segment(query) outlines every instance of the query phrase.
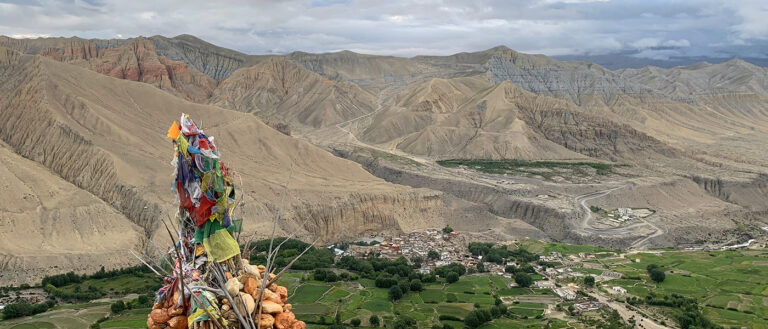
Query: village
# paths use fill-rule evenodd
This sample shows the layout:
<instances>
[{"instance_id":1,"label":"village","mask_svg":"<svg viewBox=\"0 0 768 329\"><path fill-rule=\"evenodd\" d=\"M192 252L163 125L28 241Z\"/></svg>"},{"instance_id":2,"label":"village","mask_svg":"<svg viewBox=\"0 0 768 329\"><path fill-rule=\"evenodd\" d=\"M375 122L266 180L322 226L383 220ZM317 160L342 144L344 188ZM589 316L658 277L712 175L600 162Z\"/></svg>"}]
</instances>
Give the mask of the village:
<instances>
[{"instance_id":1,"label":"village","mask_svg":"<svg viewBox=\"0 0 768 329\"><path fill-rule=\"evenodd\" d=\"M336 249L337 256L365 257L372 255L392 259L403 257L410 260L417 259L421 260L420 272L428 274L438 267L456 263L473 270L482 262L483 256L475 256L468 249L470 238L457 232L434 229L429 229L422 232L415 232L389 237L377 237L368 245L350 244L346 250ZM563 255L559 252L551 252L545 255L540 255L537 260L529 263L541 278L534 281L532 288L551 291L556 298L537 298L538 301L549 301L552 309L559 302L566 302L573 307L572 312L577 313L596 310L604 306L594 297L582 292L584 277L591 276L598 282L620 279L623 274L607 270L598 262L595 254L582 252L570 255ZM484 275L500 276L511 279L515 276L505 271L505 267L522 265L509 260L504 266L493 262L484 262ZM610 298L626 295L627 291L623 287L613 286L606 286L604 290L608 292ZM527 299L505 297L501 299L506 303L523 301ZM600 274L590 273L573 269L592 269L588 272L601 272ZM517 287L516 282L510 282L509 288ZM509 241L513 246L518 241ZM616 257L623 257L623 255L612 255Z\"/></svg>"}]
</instances>

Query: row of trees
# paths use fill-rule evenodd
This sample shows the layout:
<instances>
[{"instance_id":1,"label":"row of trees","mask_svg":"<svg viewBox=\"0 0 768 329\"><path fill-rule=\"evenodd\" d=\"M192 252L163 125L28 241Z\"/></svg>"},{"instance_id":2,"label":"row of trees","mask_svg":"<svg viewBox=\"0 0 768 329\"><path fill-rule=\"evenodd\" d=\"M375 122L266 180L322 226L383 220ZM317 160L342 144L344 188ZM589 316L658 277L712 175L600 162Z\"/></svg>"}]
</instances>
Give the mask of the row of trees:
<instances>
[{"instance_id":1,"label":"row of trees","mask_svg":"<svg viewBox=\"0 0 768 329\"><path fill-rule=\"evenodd\" d=\"M470 312L464 319L464 324L469 328L475 328L479 327L488 322L492 320L503 316L507 314L507 308L502 303L500 299L496 298L494 306L489 309L477 309Z\"/></svg>"},{"instance_id":2,"label":"row of trees","mask_svg":"<svg viewBox=\"0 0 768 329\"><path fill-rule=\"evenodd\" d=\"M496 263L501 265L508 261L513 259L520 263L528 263L537 260L539 256L526 250L521 248L513 250L509 250L505 246L495 247L493 243L475 242L471 242L468 247L469 252L476 256L483 256L483 261Z\"/></svg>"},{"instance_id":3,"label":"row of trees","mask_svg":"<svg viewBox=\"0 0 768 329\"><path fill-rule=\"evenodd\" d=\"M45 312L56 305L56 302L53 300L49 300L43 303L35 304L30 304L25 301L17 303L13 303L6 305L2 312L3 314L3 319L8 319L26 316L28 316Z\"/></svg>"},{"instance_id":4,"label":"row of trees","mask_svg":"<svg viewBox=\"0 0 768 329\"><path fill-rule=\"evenodd\" d=\"M44 277L41 282L41 286L44 287L49 284L55 287L60 287L74 283L81 283L90 279L98 279L113 278L122 275L130 274L131 275L140 275L148 273L152 273L150 269L143 265L130 267L120 269L106 271L104 267L102 266L99 271L89 275L78 275L72 272Z\"/></svg>"},{"instance_id":5,"label":"row of trees","mask_svg":"<svg viewBox=\"0 0 768 329\"><path fill-rule=\"evenodd\" d=\"M332 251L325 248L318 248L312 247L290 267L296 270L313 270L332 266L334 262L334 255ZM310 245L299 240L293 239L286 241L286 237L281 237L274 240L273 247L285 242L280 248L274 259L274 264L278 270L288 264ZM266 264L266 254L269 250L270 243L270 239L265 239L254 242L249 245L255 251L251 253L249 261L253 264Z\"/></svg>"}]
</instances>

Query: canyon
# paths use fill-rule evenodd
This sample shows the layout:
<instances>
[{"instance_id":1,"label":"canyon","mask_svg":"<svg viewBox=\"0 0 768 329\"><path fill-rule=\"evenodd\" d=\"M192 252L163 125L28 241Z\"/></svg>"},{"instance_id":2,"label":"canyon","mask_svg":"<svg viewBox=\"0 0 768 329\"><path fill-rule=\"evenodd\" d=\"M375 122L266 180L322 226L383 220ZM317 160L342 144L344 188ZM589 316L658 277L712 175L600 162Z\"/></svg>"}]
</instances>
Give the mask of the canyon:
<instances>
[{"instance_id":1,"label":"canyon","mask_svg":"<svg viewBox=\"0 0 768 329\"><path fill-rule=\"evenodd\" d=\"M685 67L610 70L589 62L563 62L541 55L523 54L502 46L472 53L408 58L359 54L348 51L322 54L250 55L216 46L186 34L171 38L160 36L108 40L71 38L14 39L0 36L0 139L4 196L23 199L0 208L7 246L0 249L0 279L29 283L22 271L34 270L43 274L96 269L52 263L57 259L74 260L93 259L111 269L136 262L125 249L150 253L166 242L161 219L174 215L169 163L172 150L163 132L182 112L191 114L209 136L215 136L225 163L236 172L243 199L239 216L246 218L246 234L267 235L275 212L280 211L279 231L304 239L331 242L355 239L385 231L406 232L449 225L461 231L478 233L490 240L511 240L523 237L624 248L673 247L728 244L761 234L768 221L768 155L764 151L768 121L768 70L737 59L717 64L703 63ZM525 172L488 173L471 166L443 167L438 161L448 159L603 164L613 169L603 173L584 166L562 171L544 167ZM626 223L615 223L590 215L589 206L606 209L653 208L653 215ZM12 244L22 226L25 230L24 244ZM46 183L56 188L50 194L44 187Z\"/></svg>"}]
</instances>

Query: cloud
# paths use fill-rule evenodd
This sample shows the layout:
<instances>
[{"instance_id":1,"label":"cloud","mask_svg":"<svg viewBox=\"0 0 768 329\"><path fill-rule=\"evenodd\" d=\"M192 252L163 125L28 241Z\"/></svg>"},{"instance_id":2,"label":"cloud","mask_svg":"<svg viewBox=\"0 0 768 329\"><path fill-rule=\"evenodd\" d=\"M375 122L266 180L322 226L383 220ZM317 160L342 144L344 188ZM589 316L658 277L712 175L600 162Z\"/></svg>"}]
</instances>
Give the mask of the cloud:
<instances>
[{"instance_id":1,"label":"cloud","mask_svg":"<svg viewBox=\"0 0 768 329\"><path fill-rule=\"evenodd\" d=\"M664 40L661 38L643 38L633 42L629 45L636 49L662 48L675 48L690 47L691 43L686 39L672 40Z\"/></svg>"},{"instance_id":2,"label":"cloud","mask_svg":"<svg viewBox=\"0 0 768 329\"><path fill-rule=\"evenodd\" d=\"M191 34L218 45L249 53L285 53L293 51L326 52L347 49L376 54L405 56L450 54L465 51L477 51L503 44L518 51L551 55L578 54L602 54L632 50L643 56L692 56L733 53L730 49L749 46L753 53L760 53L759 49L768 49L768 7L759 0L608 1L604 0L476 0L393 0L380 2L359 0L228 0L212 2L196 0L130 0L42 0L36 1L0 0L0 34L22 36L78 36L86 38L103 38Z\"/></svg>"}]
</instances>

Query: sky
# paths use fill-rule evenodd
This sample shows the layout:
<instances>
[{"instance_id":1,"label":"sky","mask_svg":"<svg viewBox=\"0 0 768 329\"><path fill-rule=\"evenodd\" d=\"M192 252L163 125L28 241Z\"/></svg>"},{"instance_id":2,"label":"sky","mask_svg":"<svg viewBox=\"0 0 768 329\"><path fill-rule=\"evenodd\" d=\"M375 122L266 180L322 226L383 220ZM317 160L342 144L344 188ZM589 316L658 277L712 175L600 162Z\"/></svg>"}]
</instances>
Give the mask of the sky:
<instances>
[{"instance_id":1,"label":"sky","mask_svg":"<svg viewBox=\"0 0 768 329\"><path fill-rule=\"evenodd\" d=\"M287 53L292 51L327 52L346 50L370 54L403 56L426 55L444 55L467 51L478 51L501 45L523 52L551 55L597 55L623 53L638 57L663 60L674 56L745 57L765 58L768 54L768 0L698 0L676 1L641 0L509 0L505 1L413 0L368 1L364 0L209 1L183 0L82 0L64 1L42 0L0 0L0 34L18 38L73 36L88 38L127 38L139 36L190 34L217 45L251 54Z\"/></svg>"}]
</instances>

